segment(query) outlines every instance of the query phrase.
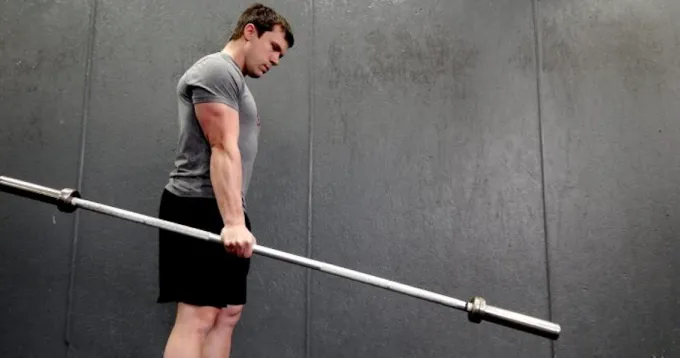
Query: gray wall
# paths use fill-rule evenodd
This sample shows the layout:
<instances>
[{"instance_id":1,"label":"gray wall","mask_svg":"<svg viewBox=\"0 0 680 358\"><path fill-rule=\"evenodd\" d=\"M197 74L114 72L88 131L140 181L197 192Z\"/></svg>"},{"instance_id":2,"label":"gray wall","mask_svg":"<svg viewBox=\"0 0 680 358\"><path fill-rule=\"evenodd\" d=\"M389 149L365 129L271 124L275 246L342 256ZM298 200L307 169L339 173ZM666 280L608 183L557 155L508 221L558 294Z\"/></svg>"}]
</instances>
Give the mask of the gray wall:
<instances>
[{"instance_id":1,"label":"gray wall","mask_svg":"<svg viewBox=\"0 0 680 358\"><path fill-rule=\"evenodd\" d=\"M262 143L249 198L255 234L261 244L395 280L462 299L479 294L495 305L556 321L564 330L556 342L486 323L471 325L462 312L256 255L250 280L249 304L235 335L234 357L569 357L670 357L680 355L677 262L680 205L680 121L678 115L680 4L672 0L644 2L572 1L308 1L279 0L270 3L292 21L298 42L279 67L262 79L249 81L263 118ZM77 0L54 2L32 0L0 3L0 152L1 174L57 188L78 187L86 198L154 216L172 160L177 130L174 90L178 77L197 57L220 49L246 1L173 2ZM174 316L171 305L156 305L156 230L86 211L66 215L47 205L3 194L0 205L0 347L1 357L89 357L160 356Z\"/></svg>"}]
</instances>

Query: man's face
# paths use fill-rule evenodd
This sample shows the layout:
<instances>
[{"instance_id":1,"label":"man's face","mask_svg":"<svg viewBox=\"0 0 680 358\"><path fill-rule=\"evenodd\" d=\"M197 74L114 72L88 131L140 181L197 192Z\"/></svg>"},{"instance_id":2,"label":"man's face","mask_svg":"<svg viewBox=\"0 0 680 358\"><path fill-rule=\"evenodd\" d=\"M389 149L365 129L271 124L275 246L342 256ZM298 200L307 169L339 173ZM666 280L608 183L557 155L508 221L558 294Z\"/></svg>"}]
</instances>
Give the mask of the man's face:
<instances>
[{"instance_id":1,"label":"man's face","mask_svg":"<svg viewBox=\"0 0 680 358\"><path fill-rule=\"evenodd\" d=\"M285 34L281 27L277 25L272 31L268 31L262 34L258 38L256 30L252 24L247 24L245 31L246 39L248 39L245 50L245 66L246 74L251 77L258 78L275 66L279 64L279 60L284 56L288 48L287 42L285 40Z\"/></svg>"}]
</instances>

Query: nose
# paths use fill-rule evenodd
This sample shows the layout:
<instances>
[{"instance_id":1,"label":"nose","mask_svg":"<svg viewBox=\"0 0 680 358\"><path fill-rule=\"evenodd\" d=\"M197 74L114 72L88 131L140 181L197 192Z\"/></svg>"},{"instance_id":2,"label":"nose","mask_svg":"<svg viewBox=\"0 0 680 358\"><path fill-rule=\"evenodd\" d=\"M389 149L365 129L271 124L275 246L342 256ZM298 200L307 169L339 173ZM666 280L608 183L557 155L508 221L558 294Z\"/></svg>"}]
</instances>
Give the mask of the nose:
<instances>
[{"instance_id":1,"label":"nose","mask_svg":"<svg viewBox=\"0 0 680 358\"><path fill-rule=\"evenodd\" d=\"M274 66L277 66L279 63L279 56L278 54L274 54L272 57L271 62Z\"/></svg>"}]
</instances>

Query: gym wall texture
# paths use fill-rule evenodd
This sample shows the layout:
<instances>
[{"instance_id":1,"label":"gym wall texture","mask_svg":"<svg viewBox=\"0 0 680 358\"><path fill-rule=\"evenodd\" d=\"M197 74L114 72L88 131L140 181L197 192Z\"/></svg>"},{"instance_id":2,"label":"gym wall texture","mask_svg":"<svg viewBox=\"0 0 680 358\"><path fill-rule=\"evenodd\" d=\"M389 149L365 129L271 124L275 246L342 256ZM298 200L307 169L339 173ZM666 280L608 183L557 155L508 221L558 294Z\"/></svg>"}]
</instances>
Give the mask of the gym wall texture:
<instances>
[{"instance_id":1,"label":"gym wall texture","mask_svg":"<svg viewBox=\"0 0 680 358\"><path fill-rule=\"evenodd\" d=\"M267 258L253 257L248 304L235 334L233 357L676 357L680 355L680 264L677 259L680 248L680 70L680 2L673 0L634 1L504 0L435 0L306 1L280 0L269 3L293 23L297 44L269 75L248 82L256 97L262 121L262 142L248 199L256 237L261 244L464 299L479 294L495 305L561 323L562 336L555 342L488 323L470 324L463 312ZM31 0L0 2L0 174L57 188L79 188L85 198L156 216L161 191L171 167L177 134L175 87L180 74L199 57L221 49L247 1ZM0 357L160 357L175 313L170 305L156 305L157 245L155 229L84 211L63 215L55 207L0 193Z\"/></svg>"}]
</instances>

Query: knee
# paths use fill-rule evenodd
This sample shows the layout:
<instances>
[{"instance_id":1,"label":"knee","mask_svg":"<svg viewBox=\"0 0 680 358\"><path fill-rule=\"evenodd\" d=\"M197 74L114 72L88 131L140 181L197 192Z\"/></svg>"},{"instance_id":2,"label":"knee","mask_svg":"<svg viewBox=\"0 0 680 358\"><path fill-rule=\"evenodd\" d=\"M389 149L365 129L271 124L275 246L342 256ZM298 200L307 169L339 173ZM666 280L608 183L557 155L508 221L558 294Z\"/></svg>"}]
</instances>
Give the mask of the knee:
<instances>
[{"instance_id":1,"label":"knee","mask_svg":"<svg viewBox=\"0 0 680 358\"><path fill-rule=\"evenodd\" d=\"M207 334L214 325L220 310L218 308L210 307L198 307L186 305L181 305L178 311L177 324L186 330L203 335Z\"/></svg>"},{"instance_id":2,"label":"knee","mask_svg":"<svg viewBox=\"0 0 680 358\"><path fill-rule=\"evenodd\" d=\"M217 325L222 328L226 328L233 329L236 325L240 319L243 309L243 305L237 306L229 306L225 308L220 309L217 319Z\"/></svg>"}]
</instances>

